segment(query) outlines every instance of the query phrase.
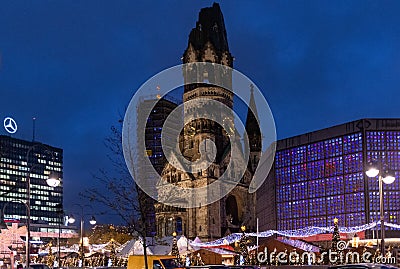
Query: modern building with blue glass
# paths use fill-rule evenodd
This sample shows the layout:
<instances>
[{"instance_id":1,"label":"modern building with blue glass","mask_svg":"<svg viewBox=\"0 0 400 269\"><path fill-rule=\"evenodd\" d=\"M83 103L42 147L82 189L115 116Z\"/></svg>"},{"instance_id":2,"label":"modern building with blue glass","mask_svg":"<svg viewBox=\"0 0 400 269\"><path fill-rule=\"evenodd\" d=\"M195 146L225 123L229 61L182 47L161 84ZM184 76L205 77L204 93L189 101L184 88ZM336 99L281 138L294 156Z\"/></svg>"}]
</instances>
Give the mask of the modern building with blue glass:
<instances>
[{"instance_id":1,"label":"modern building with blue glass","mask_svg":"<svg viewBox=\"0 0 400 269\"><path fill-rule=\"evenodd\" d=\"M19 201L26 202L27 198L27 177L30 177L30 209L31 223L44 223L55 226L62 224L63 218L58 211L63 202L63 149L35 142L14 138L10 136L0 135L0 208L5 210L4 214L6 219L26 221L27 217L26 207L24 203L14 201ZM46 180L52 172L56 172L61 182L59 186L55 187L51 187L47 185ZM3 207L7 204L6 208Z\"/></svg>"},{"instance_id":2,"label":"modern building with blue glass","mask_svg":"<svg viewBox=\"0 0 400 269\"><path fill-rule=\"evenodd\" d=\"M145 138L139 137L138 139L138 143L144 143L146 151L144 152L143 156L140 156L142 165L138 168L137 176L146 178L150 175L154 175L150 171L156 170L160 174L161 174L167 160L164 154L161 143L161 136L164 123L172 111L177 107L179 102L168 96L162 98L158 95L148 95L141 99L137 107L137 112L138 118L143 119L138 121L137 130L145 130ZM140 191L138 195L141 206L146 210L146 234L149 236L155 236L156 232L156 214L154 206L155 201L144 192ZM146 115L143 111L147 111L151 107L151 111L150 115ZM151 165L146 165L145 159L149 158ZM149 184L153 187L151 182L155 180L149 180ZM165 131L165 135L169 135L169 131ZM149 190L150 186L147 187Z\"/></svg>"},{"instance_id":3,"label":"modern building with blue glass","mask_svg":"<svg viewBox=\"0 0 400 269\"><path fill-rule=\"evenodd\" d=\"M338 218L340 226L348 227L361 225L379 220L379 197L378 178L368 178L365 173L369 162L376 160L385 165L394 172L396 179L391 185L383 184L385 221L400 224L400 119L363 119L278 141L274 165L269 175L257 194L257 215L260 220L260 230L274 229L283 230L297 229L309 226L332 226L334 218ZM387 236L395 235L396 231L391 231L387 229ZM370 231L367 236L372 237L374 232Z\"/></svg>"}]
</instances>

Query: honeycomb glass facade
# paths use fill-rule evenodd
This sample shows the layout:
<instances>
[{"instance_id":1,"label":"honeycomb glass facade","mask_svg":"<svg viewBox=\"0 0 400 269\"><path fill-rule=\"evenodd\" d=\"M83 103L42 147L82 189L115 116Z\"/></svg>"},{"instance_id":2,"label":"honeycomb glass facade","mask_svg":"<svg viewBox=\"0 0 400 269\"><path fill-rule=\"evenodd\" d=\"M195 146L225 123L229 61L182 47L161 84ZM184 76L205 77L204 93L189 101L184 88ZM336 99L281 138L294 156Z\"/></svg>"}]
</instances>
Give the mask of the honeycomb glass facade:
<instances>
[{"instance_id":1,"label":"honeycomb glass facade","mask_svg":"<svg viewBox=\"0 0 400 269\"><path fill-rule=\"evenodd\" d=\"M62 224L62 218L57 211L57 205L62 204L63 198L63 153L62 149L57 148L33 142L18 139L7 136L0 136L0 209L7 203L5 210L5 218L26 221L26 206L22 203L27 201L27 177L30 176L31 190L31 220L33 223L38 222L44 222L51 225ZM48 179L50 172L56 172L60 178L61 182L59 186L54 188L47 185L46 179ZM21 202L14 202L17 200Z\"/></svg>"},{"instance_id":2,"label":"honeycomb glass facade","mask_svg":"<svg viewBox=\"0 0 400 269\"><path fill-rule=\"evenodd\" d=\"M359 131L330 138L289 148L277 150L275 161L276 201L277 228L281 230L297 229L309 226L331 226L333 218L337 217L342 226L353 226L365 224L379 219L379 203L378 178L368 178L365 174L365 164L372 160L379 160L395 172L396 178L395 182L390 185L384 184L384 208L386 221L400 223L400 131Z\"/></svg>"},{"instance_id":3,"label":"honeycomb glass facade","mask_svg":"<svg viewBox=\"0 0 400 269\"><path fill-rule=\"evenodd\" d=\"M367 132L366 136L367 160L370 161L375 159L382 160L382 163L387 165L390 170L394 171L396 179L392 184L388 185L384 184L384 198L385 220L391 222L396 223L400 223L400 131L375 131L373 132ZM378 177L374 178L368 178L369 193L368 195L369 201L370 221L377 220L380 218L379 209L379 198Z\"/></svg>"}]
</instances>

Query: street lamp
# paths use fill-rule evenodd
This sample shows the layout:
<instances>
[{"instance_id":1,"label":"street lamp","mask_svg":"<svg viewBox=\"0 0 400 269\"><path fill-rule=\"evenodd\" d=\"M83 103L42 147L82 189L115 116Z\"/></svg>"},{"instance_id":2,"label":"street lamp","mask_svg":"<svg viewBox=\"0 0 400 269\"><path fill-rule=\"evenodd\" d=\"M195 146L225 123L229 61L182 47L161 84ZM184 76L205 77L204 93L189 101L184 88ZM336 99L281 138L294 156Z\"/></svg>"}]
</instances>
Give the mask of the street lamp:
<instances>
[{"instance_id":1,"label":"street lamp","mask_svg":"<svg viewBox=\"0 0 400 269\"><path fill-rule=\"evenodd\" d=\"M80 218L81 216L80 222L81 228L80 226L80 231L81 249L81 254L80 252L81 258L81 267L84 267L84 247L83 238L84 220L84 207L91 207L87 205L83 206L79 204L75 204L72 206L77 206L81 209L81 213ZM91 225L95 225L97 221L96 220L94 216L92 216L89 222ZM68 222L72 224L73 223L75 222L75 219L72 214L69 218L68 216Z\"/></svg>"},{"instance_id":2,"label":"street lamp","mask_svg":"<svg viewBox=\"0 0 400 269\"><path fill-rule=\"evenodd\" d=\"M26 268L30 268L30 227L31 215L30 211L31 185L31 171L38 166L44 166L40 163L36 163L29 167L27 173L26 180L27 188L27 192L26 201L18 200L13 200L8 202L4 205L1 213L0 224L0 228L3 229L7 228L4 218L5 209L9 202L18 202L24 204L26 207L27 216L26 225L27 229L26 248ZM56 187L60 184L60 180L57 173L53 171L51 171L47 180L46 179L47 184L51 187ZM52 154L52 158L54 161L54 154L48 147L41 143L30 146L28 150L26 156L26 165L29 165L29 157L31 152L33 151L35 147L40 146L44 147L46 151L50 152Z\"/></svg>"},{"instance_id":3,"label":"street lamp","mask_svg":"<svg viewBox=\"0 0 400 269\"><path fill-rule=\"evenodd\" d=\"M58 243L57 241L58 249L57 264L57 268L58 266L60 269L61 262L60 264L61 247L60 237L61 235L61 222L59 222L58 227ZM59 215L60 219L62 219L64 215L63 207L64 206L60 203L56 205L56 211ZM49 182L48 183L49 185Z\"/></svg>"},{"instance_id":4,"label":"street lamp","mask_svg":"<svg viewBox=\"0 0 400 269\"><path fill-rule=\"evenodd\" d=\"M27 174L27 197L26 201L27 211L27 219L26 223L27 229L27 234L26 257L26 268L30 269L30 245L29 241L30 235L30 221L31 217L30 212L30 198L31 184L30 179L32 170L36 167L43 164L39 164L34 164L30 166ZM53 171L49 173L49 177L46 181L49 186L54 187L58 186L60 183L60 181L57 174ZM32 145L28 150L26 156L26 163L28 166L29 162L29 157L30 153L34 150L35 147L40 146L44 147L46 151L50 152L52 155L53 162L54 160L54 153L50 150L43 144L39 143L39 144Z\"/></svg>"},{"instance_id":5,"label":"street lamp","mask_svg":"<svg viewBox=\"0 0 400 269\"><path fill-rule=\"evenodd\" d=\"M385 167L380 167L383 166L375 161L368 165L366 172L365 172L368 177L374 177L378 176L379 190L380 215L381 238L381 254L384 258L385 254L385 245L384 240L385 236L384 221L384 215L383 194L384 196L383 189L383 183L387 184L391 184L395 181L395 177L394 174Z\"/></svg>"}]
</instances>

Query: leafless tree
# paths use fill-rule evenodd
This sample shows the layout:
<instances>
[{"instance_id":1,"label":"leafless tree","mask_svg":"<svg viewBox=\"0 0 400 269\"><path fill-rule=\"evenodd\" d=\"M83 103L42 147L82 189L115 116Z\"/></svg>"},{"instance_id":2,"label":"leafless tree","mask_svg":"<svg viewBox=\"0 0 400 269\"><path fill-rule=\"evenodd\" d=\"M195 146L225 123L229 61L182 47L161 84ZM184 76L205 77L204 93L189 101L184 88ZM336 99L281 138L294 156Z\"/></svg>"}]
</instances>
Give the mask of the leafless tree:
<instances>
[{"instance_id":1,"label":"leafless tree","mask_svg":"<svg viewBox=\"0 0 400 269\"><path fill-rule=\"evenodd\" d=\"M148 269L147 256L147 244L146 239L147 233L150 229L149 224L148 214L151 204L146 202L149 198L138 186L133 179L126 165L123 154L122 139L122 120L120 120L118 126L112 126L110 135L105 140L105 145L109 151L107 157L112 165L112 169L100 169L98 174L94 175L95 180L100 183L95 187L90 188L81 193L83 197L108 208L115 214L119 216L126 224L132 233L136 233L143 238L143 244L145 268Z\"/></svg>"}]
</instances>

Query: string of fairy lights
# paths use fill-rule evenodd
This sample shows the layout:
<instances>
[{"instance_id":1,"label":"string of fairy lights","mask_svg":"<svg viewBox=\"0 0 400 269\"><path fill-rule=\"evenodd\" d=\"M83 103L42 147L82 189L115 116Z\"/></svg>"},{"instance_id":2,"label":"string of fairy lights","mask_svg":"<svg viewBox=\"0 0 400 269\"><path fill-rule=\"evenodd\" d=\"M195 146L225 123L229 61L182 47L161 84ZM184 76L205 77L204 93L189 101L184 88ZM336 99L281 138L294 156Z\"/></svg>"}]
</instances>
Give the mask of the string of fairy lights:
<instances>
[{"instance_id":1,"label":"string of fairy lights","mask_svg":"<svg viewBox=\"0 0 400 269\"><path fill-rule=\"evenodd\" d=\"M319 234L328 233L332 233L334 228L333 226L327 227L320 227L312 226L300 229L294 230L285 230L281 231L275 230L269 230L257 233L246 233L246 236L259 237L269 237L275 234L285 237L291 237L300 238L307 237ZM234 233L227 236L214 241L206 242L200 242L190 241L190 245L197 247L216 247L231 244L237 241L242 237L242 233ZM348 227L339 227L339 233L356 233L374 228L378 225L380 225L380 221L370 223L358 226ZM393 229L400 229L400 225L392 223L384 222L384 225Z\"/></svg>"}]
</instances>

